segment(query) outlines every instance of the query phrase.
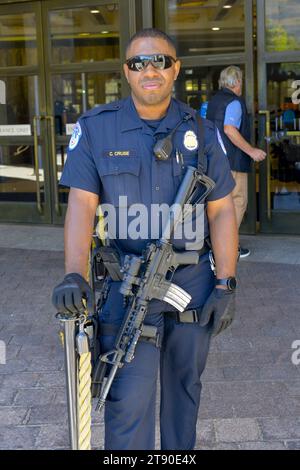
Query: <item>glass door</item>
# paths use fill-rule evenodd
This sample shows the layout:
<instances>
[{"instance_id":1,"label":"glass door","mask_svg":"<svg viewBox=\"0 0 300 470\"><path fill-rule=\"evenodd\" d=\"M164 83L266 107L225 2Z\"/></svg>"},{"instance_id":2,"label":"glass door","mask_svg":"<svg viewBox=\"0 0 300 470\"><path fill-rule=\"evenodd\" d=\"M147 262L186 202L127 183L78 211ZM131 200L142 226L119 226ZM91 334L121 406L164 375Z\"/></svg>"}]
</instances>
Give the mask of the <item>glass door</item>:
<instances>
[{"instance_id":1,"label":"glass door","mask_svg":"<svg viewBox=\"0 0 300 470\"><path fill-rule=\"evenodd\" d=\"M46 74L48 78L46 82L47 110L53 129L52 155L51 173L53 205L54 209L52 219L54 223L62 223L65 215L68 190L58 187L58 182L66 160L68 143L75 123L80 115L95 106L120 99L126 93L127 88L121 76L121 66L124 55L124 46L132 33L129 22L123 21L128 17L129 7L134 17L134 6L132 1L119 1L97 0L92 3L87 1L69 0L63 2L54 0L43 2L43 19L48 40L45 50Z\"/></svg>"},{"instance_id":2,"label":"glass door","mask_svg":"<svg viewBox=\"0 0 300 470\"><path fill-rule=\"evenodd\" d=\"M259 181L260 195L260 230L264 232L300 234L300 60L300 31L298 26L299 10L299 0L257 0L258 71L259 143L267 150L267 159L261 166Z\"/></svg>"},{"instance_id":3,"label":"glass door","mask_svg":"<svg viewBox=\"0 0 300 470\"><path fill-rule=\"evenodd\" d=\"M97 0L92 2L88 0L49 0L0 6L0 39L1 43L0 68L0 221L63 223L66 207L68 191L57 186L66 160L68 144L73 127L80 115L92 107L119 99L128 92L127 83L121 76L121 65L125 55L125 46L131 34L135 33L135 0Z\"/></svg>"},{"instance_id":4,"label":"glass door","mask_svg":"<svg viewBox=\"0 0 300 470\"><path fill-rule=\"evenodd\" d=\"M0 221L31 222L51 222L50 201L49 170L46 149L46 123L40 119L45 110L45 97L43 67L43 55L39 46L42 42L41 17L40 3L31 3L0 6L0 45L1 49L0 60Z\"/></svg>"}]
</instances>

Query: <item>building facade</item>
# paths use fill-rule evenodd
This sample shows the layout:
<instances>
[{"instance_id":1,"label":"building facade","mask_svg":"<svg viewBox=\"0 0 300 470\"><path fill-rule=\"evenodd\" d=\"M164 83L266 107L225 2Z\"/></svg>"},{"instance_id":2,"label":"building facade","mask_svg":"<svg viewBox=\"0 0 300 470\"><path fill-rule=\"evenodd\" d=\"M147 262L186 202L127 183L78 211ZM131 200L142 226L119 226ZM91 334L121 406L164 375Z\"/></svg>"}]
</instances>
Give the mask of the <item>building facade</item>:
<instances>
[{"instance_id":1,"label":"building facade","mask_svg":"<svg viewBox=\"0 0 300 470\"><path fill-rule=\"evenodd\" d=\"M268 158L249 175L249 206L243 228L243 232L283 233L300 234L300 31L300 0L44 0L28 1L0 0L0 222L63 224L68 192L57 185L66 157L66 151L72 128L79 115L98 104L107 103L128 95L128 86L122 75L126 44L130 36L140 28L154 26L164 30L174 38L182 64L182 70L174 88L174 95L199 111L217 89L220 70L231 64L239 65L243 69L245 82L244 92L252 122L252 143L267 149Z\"/></svg>"}]
</instances>

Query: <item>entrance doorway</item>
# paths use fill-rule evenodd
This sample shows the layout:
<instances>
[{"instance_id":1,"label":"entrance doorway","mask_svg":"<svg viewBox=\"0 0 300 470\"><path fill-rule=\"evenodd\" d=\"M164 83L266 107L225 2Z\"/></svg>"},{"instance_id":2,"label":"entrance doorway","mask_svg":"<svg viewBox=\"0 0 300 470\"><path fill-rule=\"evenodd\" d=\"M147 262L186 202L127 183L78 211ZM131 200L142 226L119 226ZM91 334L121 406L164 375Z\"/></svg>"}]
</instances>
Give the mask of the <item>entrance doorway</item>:
<instances>
[{"instance_id":1,"label":"entrance doorway","mask_svg":"<svg viewBox=\"0 0 300 470\"><path fill-rule=\"evenodd\" d=\"M184 0L55 0L23 1L0 0L0 221L44 223L63 223L68 192L57 185L66 157L66 149L73 126L79 115L95 105L115 100L128 94L127 82L122 78L121 67L125 54L125 44L136 29L153 25L164 30L174 38L182 64L182 69L174 88L174 95L198 110L217 88L220 71L230 64L237 64L244 71L245 95L252 123L252 143L267 149L268 157L262 164L254 166L249 178L249 204L241 231L254 234L257 230L268 233L300 234L300 91L300 65L299 0L204 0L200 2Z\"/></svg>"},{"instance_id":2,"label":"entrance doorway","mask_svg":"<svg viewBox=\"0 0 300 470\"><path fill-rule=\"evenodd\" d=\"M155 1L155 25L164 30L174 38L182 65L182 69L175 85L175 93L176 97L186 102L201 114L204 106L218 90L218 81L221 71L226 67L233 64L238 66L243 70L244 86L244 93L249 113L254 117L254 99L255 93L254 72L253 35L253 6L251 0L224 1L226 0L194 2L175 0L171 2ZM254 167L252 172L249 176L249 202L242 228L245 233L256 233L255 171ZM254 142L254 125L252 131Z\"/></svg>"},{"instance_id":3,"label":"entrance doorway","mask_svg":"<svg viewBox=\"0 0 300 470\"><path fill-rule=\"evenodd\" d=\"M244 93L252 124L252 144L266 149L268 156L265 162L254 165L249 178L249 203L241 231L245 233L254 233L258 230L262 232L300 234L300 70L299 53L300 49L299 10L299 0L213 0L195 1L175 0L163 2L156 0L154 4L155 10L155 25L169 33L175 40L183 68L175 84L175 95L197 110L218 90L218 80L221 70L229 65L238 65L244 72Z\"/></svg>"},{"instance_id":4,"label":"entrance doorway","mask_svg":"<svg viewBox=\"0 0 300 470\"><path fill-rule=\"evenodd\" d=\"M0 67L0 221L46 223L63 223L68 191L59 187L58 183L66 158L66 149L74 125L81 114L94 106L121 98L127 88L121 77L121 65L124 55L124 46L132 33L129 17L129 4L133 5L132 0L112 1L97 0L90 3L79 0L51 0L27 2L0 6L0 40L1 44Z\"/></svg>"},{"instance_id":5,"label":"entrance doorway","mask_svg":"<svg viewBox=\"0 0 300 470\"><path fill-rule=\"evenodd\" d=\"M257 0L257 39L258 99L259 116L258 137L261 146L265 146L267 153L267 159L261 167L259 178L259 212L260 228L262 232L275 233L300 234L300 66L299 55L300 51L299 12L299 0Z\"/></svg>"}]
</instances>

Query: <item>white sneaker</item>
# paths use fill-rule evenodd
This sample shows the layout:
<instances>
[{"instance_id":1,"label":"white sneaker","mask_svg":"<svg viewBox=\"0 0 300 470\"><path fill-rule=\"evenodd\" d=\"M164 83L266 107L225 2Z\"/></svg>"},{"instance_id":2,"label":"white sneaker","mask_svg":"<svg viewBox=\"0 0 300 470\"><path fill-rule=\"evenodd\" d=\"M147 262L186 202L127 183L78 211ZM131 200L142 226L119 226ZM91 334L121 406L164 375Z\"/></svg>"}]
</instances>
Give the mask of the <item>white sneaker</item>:
<instances>
[{"instance_id":1,"label":"white sneaker","mask_svg":"<svg viewBox=\"0 0 300 470\"><path fill-rule=\"evenodd\" d=\"M250 251L249 249L240 247L240 258L245 258L249 256L251 252Z\"/></svg>"}]
</instances>

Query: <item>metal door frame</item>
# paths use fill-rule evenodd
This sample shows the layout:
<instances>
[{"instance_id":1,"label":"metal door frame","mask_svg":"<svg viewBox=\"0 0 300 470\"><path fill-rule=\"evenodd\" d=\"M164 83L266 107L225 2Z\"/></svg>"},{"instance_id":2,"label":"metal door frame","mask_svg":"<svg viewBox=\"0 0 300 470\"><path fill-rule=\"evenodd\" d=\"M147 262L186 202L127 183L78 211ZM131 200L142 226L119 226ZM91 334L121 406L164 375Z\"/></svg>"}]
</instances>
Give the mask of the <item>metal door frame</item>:
<instances>
[{"instance_id":1,"label":"metal door frame","mask_svg":"<svg viewBox=\"0 0 300 470\"><path fill-rule=\"evenodd\" d=\"M46 85L46 112L47 116L54 117L53 105L52 82L52 75L66 73L111 72L120 72L123 60L124 62L126 44L129 38L135 31L135 4L134 0L113 0L119 3L120 27L120 59L100 62L90 62L66 64L51 64L51 43L49 21L49 12L52 10L64 10L68 8L77 8L103 4L107 4L108 0L89 1L85 0L46 0L42 6L42 17L44 28L44 48ZM53 224L63 224L67 207L67 204L60 204L58 200L58 189L56 181L56 167L53 156L50 170L51 174L52 219ZM70 138L69 136L54 137L55 141L54 146L59 145L67 145ZM126 80L122 73L121 78L121 92L123 97L128 94L128 85ZM54 138L49 129L48 134L50 141ZM128 18L128 21L121 21L122 18ZM130 17L127 11L131 11Z\"/></svg>"},{"instance_id":2,"label":"metal door frame","mask_svg":"<svg viewBox=\"0 0 300 470\"><path fill-rule=\"evenodd\" d=\"M45 89L42 84L44 75L44 62L43 51L41 45L43 40L41 15L41 2L27 2L15 3L8 2L0 5L0 14L27 13L35 13L36 17L36 33L37 55L37 64L32 66L24 66L0 67L0 74L6 77L27 76L37 76L39 80L39 87L38 92L39 100L40 114L44 114L46 100L45 93ZM47 155L44 155L43 161L44 175L44 189L45 201L42 205L42 213L38 208L38 202L19 202L1 201L0 205L1 221L6 222L41 223L51 223L50 193L49 174L49 167ZM35 140L33 135L29 137L14 137L13 144L21 144L34 146ZM12 144L12 137L0 137L0 143L4 145L7 144ZM41 134L36 141L42 145L44 142L45 136L43 132L43 126L41 126Z\"/></svg>"},{"instance_id":3,"label":"metal door frame","mask_svg":"<svg viewBox=\"0 0 300 470\"><path fill-rule=\"evenodd\" d=\"M65 0L63 3L59 0L46 0L42 6L42 17L44 28L44 38L45 76L49 78L46 82L46 96L47 100L46 107L46 114L53 117L53 107L52 84L51 75L66 73L95 72L119 72L125 57L126 44L130 37L135 31L135 4L134 0L112 0L119 4L120 26L120 59L107 62L95 62L83 63L61 64L51 64L51 48L50 29L48 19L50 10L65 10L69 8L75 8L105 4L109 3L108 0ZM54 158L52 158L51 173L51 191L53 212L52 221L55 224L63 224L66 212L67 204L60 204L57 201L58 188L57 188ZM126 80L122 73L121 78L121 96L128 95L128 85ZM66 136L59 137L55 136L55 145L67 145L70 137ZM50 132L49 139L54 139ZM128 21L121 20L128 17Z\"/></svg>"},{"instance_id":4,"label":"metal door frame","mask_svg":"<svg viewBox=\"0 0 300 470\"><path fill-rule=\"evenodd\" d=\"M267 159L260 165L259 186L260 229L261 232L266 233L300 234L300 212L296 212L272 211L270 205L270 182L268 179L270 161ZM267 110L267 64L271 63L294 62L299 62L300 51L272 52L266 52L265 33L265 0L257 0L257 59L258 81L258 104L259 110ZM258 126L259 136L259 143L263 148L266 144L264 137L266 134L265 120L260 117Z\"/></svg>"}]
</instances>

